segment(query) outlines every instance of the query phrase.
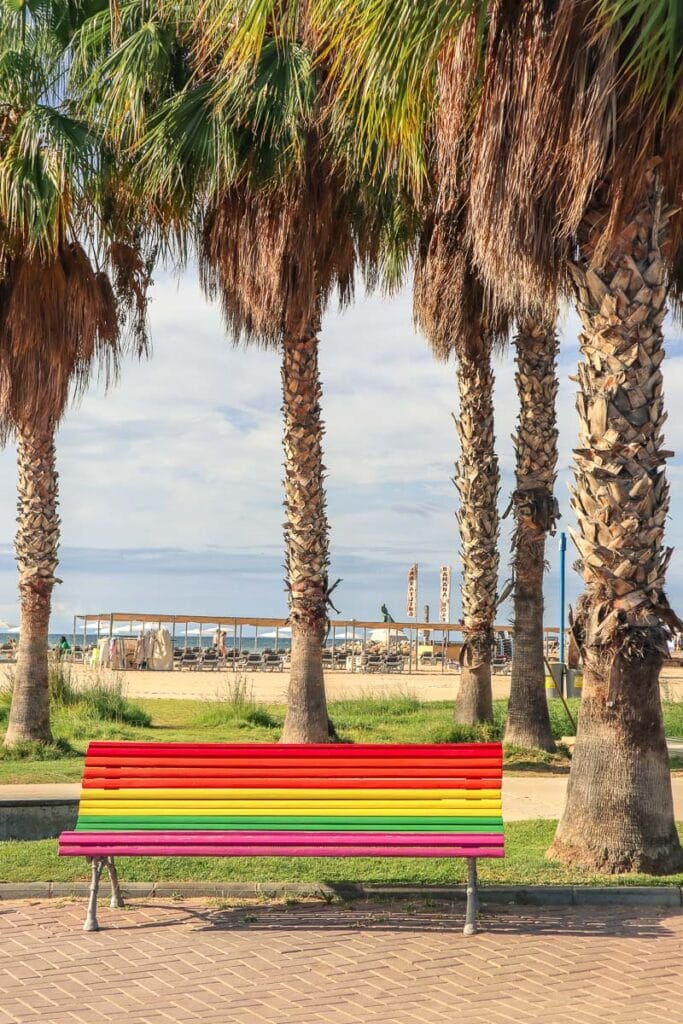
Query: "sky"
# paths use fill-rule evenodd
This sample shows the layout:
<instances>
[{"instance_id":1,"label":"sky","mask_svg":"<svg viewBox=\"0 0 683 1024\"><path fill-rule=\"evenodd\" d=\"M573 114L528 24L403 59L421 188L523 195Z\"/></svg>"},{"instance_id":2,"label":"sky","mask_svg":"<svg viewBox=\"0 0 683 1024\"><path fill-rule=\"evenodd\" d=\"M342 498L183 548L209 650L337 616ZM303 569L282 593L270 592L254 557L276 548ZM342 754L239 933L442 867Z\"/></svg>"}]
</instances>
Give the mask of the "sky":
<instances>
[{"instance_id":1,"label":"sky","mask_svg":"<svg viewBox=\"0 0 683 1024\"><path fill-rule=\"evenodd\" d=\"M281 403L278 353L234 346L222 327L219 310L204 299L191 270L180 279L157 273L150 308L153 355L148 361L126 360L120 382L106 394L95 384L79 407L68 412L57 436L62 542L51 629L57 633L71 628L74 613L124 611L160 614L285 617L286 597L283 585ZM406 617L406 573L413 562L419 563L419 607L429 603L432 621L438 617L439 565L453 566L452 621L460 616L456 493L452 480L459 445L451 414L458 412L454 365L435 362L412 323L410 294L408 289L392 299L359 294L353 306L342 313L330 308L320 334L328 508L331 531L331 581L343 578L334 595L341 618L378 619L384 602L397 620ZM676 548L669 572L669 595L675 609L683 609L683 414L678 413L676 395L683 395L683 334L668 322L665 389L670 415L665 437L677 456L669 463L672 498L667 542ZM560 388L558 402L560 450L557 490L564 531L575 522L568 503L571 453L578 432L572 380L578 357L578 318L566 312L561 323ZM16 454L11 444L0 455L0 616L17 624L18 604L13 548L16 511ZM501 512L513 488L514 456L511 438L517 413L513 353L496 360L496 436L502 475ZM546 623L559 622L559 543L554 537L547 548ZM511 522L505 520L501 532L501 590L508 576ZM581 580L569 570L568 597L572 601L580 591ZM511 608L500 609L499 625L510 622Z\"/></svg>"}]
</instances>

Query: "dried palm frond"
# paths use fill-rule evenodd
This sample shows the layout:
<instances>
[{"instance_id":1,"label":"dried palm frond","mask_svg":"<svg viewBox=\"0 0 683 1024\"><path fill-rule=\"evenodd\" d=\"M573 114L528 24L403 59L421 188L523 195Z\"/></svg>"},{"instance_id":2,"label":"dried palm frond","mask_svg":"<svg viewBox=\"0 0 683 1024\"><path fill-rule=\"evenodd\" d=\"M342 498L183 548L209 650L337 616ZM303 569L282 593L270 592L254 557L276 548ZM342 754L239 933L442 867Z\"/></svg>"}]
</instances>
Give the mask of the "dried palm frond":
<instances>
[{"instance_id":1,"label":"dried palm frond","mask_svg":"<svg viewBox=\"0 0 683 1024\"><path fill-rule=\"evenodd\" d=\"M426 218L419 256L415 268L414 293L414 315L416 322L424 333L436 357L445 361L453 354L468 353L468 358L474 359L484 333L494 345L503 345L507 339L509 328L509 317L488 292L474 268L465 233L466 210L462 207L442 211Z\"/></svg>"},{"instance_id":2,"label":"dried palm frond","mask_svg":"<svg viewBox=\"0 0 683 1024\"><path fill-rule=\"evenodd\" d=\"M61 245L55 259L44 261L37 257L5 255L0 274L0 434L5 440L16 424L32 425L39 431L49 423L58 423L71 400L80 399L91 379L93 369L98 369L107 387L117 376L122 352L129 346L140 356L147 351L147 291L150 281L149 269L136 245L119 240L111 243L106 252L106 267L95 266L81 243L75 240Z\"/></svg>"},{"instance_id":3,"label":"dried palm frond","mask_svg":"<svg viewBox=\"0 0 683 1024\"><path fill-rule=\"evenodd\" d=\"M118 371L118 342L119 329L117 303L109 278L104 272L93 268L87 254L78 242L62 245L55 259L48 262L22 257L6 257L0 287L0 429L5 437L15 423L34 423L36 427L60 420L71 394L82 393L88 382L93 361L100 359L105 378L109 381Z\"/></svg>"},{"instance_id":4,"label":"dried palm frond","mask_svg":"<svg viewBox=\"0 0 683 1024\"><path fill-rule=\"evenodd\" d=\"M487 280L501 288L503 297L518 308L522 302L550 315L555 308L557 290L565 287L564 269L576 239L597 267L642 193L644 180L655 160L662 160L662 174L670 201L681 195L683 180L679 106L662 107L659 90L643 90L637 77L629 73L623 22L602 20L593 0L559 0L552 11L543 0L517 5L497 0L492 4L481 97L471 139L470 217L468 225L475 263ZM645 31L637 19L631 23L633 36Z\"/></svg>"},{"instance_id":5,"label":"dried palm frond","mask_svg":"<svg viewBox=\"0 0 683 1024\"><path fill-rule=\"evenodd\" d=\"M464 194L468 188L469 172L466 168L468 157L468 141L475 118L480 91L483 62L482 35L479 15L471 15L456 35L448 39L439 57L437 72L437 90L438 102L434 116L434 169L440 195L450 197Z\"/></svg>"},{"instance_id":6,"label":"dried palm frond","mask_svg":"<svg viewBox=\"0 0 683 1024\"><path fill-rule=\"evenodd\" d=\"M328 300L336 289L343 304L352 298L355 255L353 220L353 203L334 170L314 155L306 164L299 179L268 188L253 188L246 182L226 190L207 213L200 240L199 265L202 285L209 296L220 298L225 319L235 338L275 346L281 343L284 332L295 334L317 324ZM311 140L312 153L316 144Z\"/></svg>"}]
</instances>

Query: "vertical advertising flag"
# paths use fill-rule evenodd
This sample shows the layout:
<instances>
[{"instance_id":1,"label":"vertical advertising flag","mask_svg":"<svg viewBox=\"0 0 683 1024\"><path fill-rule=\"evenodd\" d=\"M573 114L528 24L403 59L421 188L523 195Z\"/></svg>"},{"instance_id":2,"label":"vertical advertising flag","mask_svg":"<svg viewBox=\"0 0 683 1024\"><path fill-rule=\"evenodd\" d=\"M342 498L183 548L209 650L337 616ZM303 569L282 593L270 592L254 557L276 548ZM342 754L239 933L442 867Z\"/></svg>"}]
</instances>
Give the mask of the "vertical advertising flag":
<instances>
[{"instance_id":1,"label":"vertical advertising flag","mask_svg":"<svg viewBox=\"0 0 683 1024\"><path fill-rule=\"evenodd\" d=\"M439 620L441 624L446 624L450 622L450 603L451 581L451 570L450 566L442 566L440 569L440 593Z\"/></svg>"},{"instance_id":2,"label":"vertical advertising flag","mask_svg":"<svg viewBox=\"0 0 683 1024\"><path fill-rule=\"evenodd\" d=\"M414 564L410 568L408 572L407 583L407 618L415 618L416 614L417 600L418 565Z\"/></svg>"}]
</instances>

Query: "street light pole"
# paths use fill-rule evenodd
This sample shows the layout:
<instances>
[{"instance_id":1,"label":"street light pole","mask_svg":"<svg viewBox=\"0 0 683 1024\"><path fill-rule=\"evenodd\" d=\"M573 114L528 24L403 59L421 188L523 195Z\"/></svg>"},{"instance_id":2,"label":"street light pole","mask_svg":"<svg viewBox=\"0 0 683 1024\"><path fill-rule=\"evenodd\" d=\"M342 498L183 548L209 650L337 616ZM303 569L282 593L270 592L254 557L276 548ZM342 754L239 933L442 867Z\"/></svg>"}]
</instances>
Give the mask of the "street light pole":
<instances>
[{"instance_id":1,"label":"street light pole","mask_svg":"<svg viewBox=\"0 0 683 1024\"><path fill-rule=\"evenodd\" d=\"M560 679L560 687L562 693L564 690L564 673L565 651L565 580L567 539L565 533L561 532L559 540L560 562L560 602L559 645Z\"/></svg>"}]
</instances>

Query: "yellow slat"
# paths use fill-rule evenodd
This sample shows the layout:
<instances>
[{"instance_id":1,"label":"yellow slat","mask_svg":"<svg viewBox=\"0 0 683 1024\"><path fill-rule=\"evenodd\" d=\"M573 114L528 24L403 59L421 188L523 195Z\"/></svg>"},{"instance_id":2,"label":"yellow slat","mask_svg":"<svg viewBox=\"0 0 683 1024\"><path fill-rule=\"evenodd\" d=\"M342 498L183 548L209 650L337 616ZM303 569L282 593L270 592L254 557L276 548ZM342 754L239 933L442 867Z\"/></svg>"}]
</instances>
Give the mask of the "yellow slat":
<instances>
[{"instance_id":1,"label":"yellow slat","mask_svg":"<svg viewBox=\"0 0 683 1024\"><path fill-rule=\"evenodd\" d=\"M502 808L501 800L486 800L473 805L462 801L424 801L411 803L394 801L390 803L373 801L363 802L331 801L267 802L235 802L205 801L187 802L165 801L161 804L155 801L81 801L80 814L127 815L135 811L163 816L171 813L239 815L262 815L327 814L332 816L346 814L375 816L400 814L411 815L440 816L460 813L464 816L500 812Z\"/></svg>"},{"instance_id":2,"label":"yellow slat","mask_svg":"<svg viewBox=\"0 0 683 1024\"><path fill-rule=\"evenodd\" d=\"M383 802L455 799L479 804L482 800L500 798L501 788L472 790L440 789L388 789L379 787L374 789L286 788L178 788L174 787L144 788L126 787L122 789L103 789L87 788L81 790L81 801L95 799L105 801L113 799L126 800L130 799L162 801L177 800L193 802L197 799L208 800L243 800L251 802L266 800L316 800L323 799L327 801L345 800L355 802L362 802L366 800L379 800Z\"/></svg>"}]
</instances>

